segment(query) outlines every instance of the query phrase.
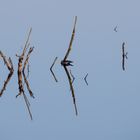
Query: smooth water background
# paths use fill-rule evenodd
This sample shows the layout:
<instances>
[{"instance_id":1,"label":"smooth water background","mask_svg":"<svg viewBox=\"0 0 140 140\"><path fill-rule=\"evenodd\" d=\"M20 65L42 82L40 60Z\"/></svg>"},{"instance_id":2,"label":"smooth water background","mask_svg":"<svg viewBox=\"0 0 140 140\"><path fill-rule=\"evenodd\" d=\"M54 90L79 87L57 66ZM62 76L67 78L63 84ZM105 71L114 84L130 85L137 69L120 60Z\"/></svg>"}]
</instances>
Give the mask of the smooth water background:
<instances>
[{"instance_id":1,"label":"smooth water background","mask_svg":"<svg viewBox=\"0 0 140 140\"><path fill-rule=\"evenodd\" d=\"M137 0L93 0L35 0L0 0L0 49L7 57L11 57L13 61L15 70L14 75L8 85L6 90L0 100L0 139L5 140L40 140L72 140L123 140L140 140L140 60L140 2ZM17 68L18 60L15 55L21 53L23 47L30 27L34 28L31 35L31 46L36 47L30 57L30 78L29 76L30 85L35 95L35 99L28 97L31 103L31 108L33 116L33 120L31 122L22 96L16 99L15 97L18 93ZM74 21L74 16L78 16L75 37L72 50L69 59L74 61L74 65L71 69L75 77L74 86L79 115L76 118L66 75L60 63L64 56L69 44ZM126 43L125 47L128 54L128 59L126 62L126 72L122 71L121 64L121 49L122 41ZM0 58L0 88L7 75L8 71ZM58 83L55 82L49 70L53 60L58 55L58 60L54 68L55 73L59 81ZM87 78L89 86L86 85L83 79L87 72L89 75ZM116 25L118 32L113 30Z\"/></svg>"}]
</instances>

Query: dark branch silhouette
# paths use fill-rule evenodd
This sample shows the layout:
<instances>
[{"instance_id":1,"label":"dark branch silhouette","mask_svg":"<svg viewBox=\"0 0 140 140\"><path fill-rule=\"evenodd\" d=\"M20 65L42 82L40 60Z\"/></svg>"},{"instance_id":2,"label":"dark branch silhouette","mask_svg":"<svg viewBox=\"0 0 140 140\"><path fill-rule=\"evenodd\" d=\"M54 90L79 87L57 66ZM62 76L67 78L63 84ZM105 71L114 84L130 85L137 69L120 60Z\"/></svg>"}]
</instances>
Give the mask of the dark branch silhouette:
<instances>
[{"instance_id":1,"label":"dark branch silhouette","mask_svg":"<svg viewBox=\"0 0 140 140\"><path fill-rule=\"evenodd\" d=\"M34 98L33 92L32 91L29 85L29 83L26 77L25 73L25 69L29 59L30 55L32 52L34 48L35 47L32 47L30 48L25 61L24 64L22 72L24 79L25 82L30 95L30 96ZM29 71L28 72L29 74Z\"/></svg>"},{"instance_id":2,"label":"dark branch silhouette","mask_svg":"<svg viewBox=\"0 0 140 140\"><path fill-rule=\"evenodd\" d=\"M125 72L125 59L129 59L128 58L127 56L128 52L125 52L125 48L124 45L125 47L125 42L123 42L122 45L122 68Z\"/></svg>"},{"instance_id":3,"label":"dark branch silhouette","mask_svg":"<svg viewBox=\"0 0 140 140\"><path fill-rule=\"evenodd\" d=\"M70 52L72 48L72 44L74 39L75 31L76 24L77 20L77 16L76 15L75 20L73 30L71 38L69 45L69 47L63 60L63 63L66 63L64 65L68 66L71 65L72 61L68 60L67 59Z\"/></svg>"},{"instance_id":4,"label":"dark branch silhouette","mask_svg":"<svg viewBox=\"0 0 140 140\"><path fill-rule=\"evenodd\" d=\"M74 90L71 77L68 70L66 66L63 66L65 71L68 78L69 83L72 95L74 107L75 107L75 111L76 115L78 115L77 106L76 105L76 101L75 97Z\"/></svg>"},{"instance_id":5,"label":"dark branch silhouette","mask_svg":"<svg viewBox=\"0 0 140 140\"><path fill-rule=\"evenodd\" d=\"M88 72L84 78L84 82L85 80L86 85L88 85L87 78L88 74Z\"/></svg>"},{"instance_id":6,"label":"dark branch silhouette","mask_svg":"<svg viewBox=\"0 0 140 140\"><path fill-rule=\"evenodd\" d=\"M0 92L0 95L1 97L4 91L5 89L6 91L6 87L11 78L13 74L14 70L11 58L9 56L9 59L7 60L5 55L4 57L4 55L0 50L0 55L3 59L5 65L6 64L7 67L10 72L9 73L5 82L4 83L2 88Z\"/></svg>"},{"instance_id":7,"label":"dark branch silhouette","mask_svg":"<svg viewBox=\"0 0 140 140\"><path fill-rule=\"evenodd\" d=\"M69 54L72 48L72 44L74 39L75 31L76 24L77 20L77 16L75 16L75 20L73 29L71 38L68 49L64 58L61 62L61 64L63 67L65 71L68 78L69 83L70 87L73 100L74 108L75 106L75 111L76 115L78 115L77 106L76 105L76 101L75 97L74 90L71 77L69 72L67 68L67 66L74 66L72 65L73 61L69 60L67 60Z\"/></svg>"},{"instance_id":8,"label":"dark branch silhouette","mask_svg":"<svg viewBox=\"0 0 140 140\"><path fill-rule=\"evenodd\" d=\"M28 63L28 62L30 55L32 52L34 48L35 47L30 47L30 48L26 56L26 58L24 62L24 65L23 63L23 59L24 61L25 54L27 50L30 45L29 41L32 29L31 27L25 44L25 45L21 55L16 55L18 58L18 73L17 71L18 77L19 92L18 95L16 97L20 96L19 95L23 94L24 99L29 113L29 114L32 121L32 115L30 109L30 104L26 95L25 94L23 81L22 76L23 74L24 81L26 85L29 92L30 96L34 98L32 90L30 88L29 83L27 79L27 77L28 75L26 77L25 73L25 69ZM29 68L28 70L28 74L29 74Z\"/></svg>"},{"instance_id":9,"label":"dark branch silhouette","mask_svg":"<svg viewBox=\"0 0 140 140\"><path fill-rule=\"evenodd\" d=\"M72 73L70 69L70 74L72 78L72 85L75 79L74 75Z\"/></svg>"},{"instance_id":10,"label":"dark branch silhouette","mask_svg":"<svg viewBox=\"0 0 140 140\"><path fill-rule=\"evenodd\" d=\"M114 29L115 32L117 32L117 25Z\"/></svg>"},{"instance_id":11,"label":"dark branch silhouette","mask_svg":"<svg viewBox=\"0 0 140 140\"><path fill-rule=\"evenodd\" d=\"M58 81L52 69L58 57L55 57L54 61L50 68L51 73L52 73L53 77L57 83Z\"/></svg>"},{"instance_id":12,"label":"dark branch silhouette","mask_svg":"<svg viewBox=\"0 0 140 140\"><path fill-rule=\"evenodd\" d=\"M30 65L28 61L27 70L27 77L26 75L27 79L29 77L30 69Z\"/></svg>"}]
</instances>

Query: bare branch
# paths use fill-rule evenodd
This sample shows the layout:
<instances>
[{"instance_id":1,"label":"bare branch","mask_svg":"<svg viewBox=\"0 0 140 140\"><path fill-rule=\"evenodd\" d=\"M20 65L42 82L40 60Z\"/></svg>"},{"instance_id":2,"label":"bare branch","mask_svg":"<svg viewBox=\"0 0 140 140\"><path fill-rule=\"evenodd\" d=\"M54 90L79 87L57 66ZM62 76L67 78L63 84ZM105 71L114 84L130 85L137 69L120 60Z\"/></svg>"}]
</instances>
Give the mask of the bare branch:
<instances>
[{"instance_id":1,"label":"bare branch","mask_svg":"<svg viewBox=\"0 0 140 140\"><path fill-rule=\"evenodd\" d=\"M26 105L28 111L30 116L31 120L33 120L32 114L30 108L30 104L28 99L26 95L23 93L23 95Z\"/></svg>"},{"instance_id":2,"label":"bare branch","mask_svg":"<svg viewBox=\"0 0 140 140\"><path fill-rule=\"evenodd\" d=\"M30 65L28 61L27 70L27 79L29 77L30 69Z\"/></svg>"},{"instance_id":3,"label":"bare branch","mask_svg":"<svg viewBox=\"0 0 140 140\"><path fill-rule=\"evenodd\" d=\"M125 59L128 59L127 54L129 53L125 52L125 48L124 45L125 47L125 42L123 42L122 45L122 68L125 72Z\"/></svg>"},{"instance_id":4,"label":"bare branch","mask_svg":"<svg viewBox=\"0 0 140 140\"><path fill-rule=\"evenodd\" d=\"M0 51L0 55L3 59L5 65L6 64L7 67L9 71L13 68L12 62L10 57L7 61L6 59L6 56L1 52L3 51Z\"/></svg>"},{"instance_id":5,"label":"bare branch","mask_svg":"<svg viewBox=\"0 0 140 140\"><path fill-rule=\"evenodd\" d=\"M74 91L73 84L72 84L74 80L74 77L72 81L71 76L73 77L72 73L70 77L70 74L68 70L67 71L67 66L74 66L72 65L73 61L69 60L67 60L69 54L72 48L72 43L74 39L75 31L76 24L77 20L77 16L75 16L75 20L72 34L68 49L63 60L61 61L61 65L62 65L65 71L68 78L69 83L70 87L73 100L74 108L75 106L75 112L77 116L78 114L76 103Z\"/></svg>"},{"instance_id":6,"label":"bare branch","mask_svg":"<svg viewBox=\"0 0 140 140\"><path fill-rule=\"evenodd\" d=\"M6 91L6 87L12 76L14 71L12 61L10 57L9 57L8 61L2 52L0 50L0 55L3 59L3 60L7 67L10 72L9 73L5 82L4 83L2 88L0 92L0 95L1 97L4 91L5 89Z\"/></svg>"},{"instance_id":7,"label":"bare branch","mask_svg":"<svg viewBox=\"0 0 140 140\"><path fill-rule=\"evenodd\" d=\"M86 85L88 85L87 78L88 74L88 72L84 78Z\"/></svg>"},{"instance_id":8,"label":"bare branch","mask_svg":"<svg viewBox=\"0 0 140 140\"><path fill-rule=\"evenodd\" d=\"M22 79L22 66L23 58L21 57L19 57L18 68L18 73L17 71L18 76L18 80L19 90L19 94L15 97L17 97L23 93L24 93L24 91Z\"/></svg>"},{"instance_id":9,"label":"bare branch","mask_svg":"<svg viewBox=\"0 0 140 140\"><path fill-rule=\"evenodd\" d=\"M24 64L22 72L23 74L24 80L26 84L28 90L30 94L30 96L34 98L33 93L30 87L26 77L25 74L25 72L24 72L29 59L30 55L32 52L34 48L35 47L31 47L28 53L25 61Z\"/></svg>"},{"instance_id":10,"label":"bare branch","mask_svg":"<svg viewBox=\"0 0 140 140\"><path fill-rule=\"evenodd\" d=\"M77 16L75 16L75 20L73 29L71 39L69 45L69 47L63 60L64 62L66 60L71 50L73 41L74 40L75 30L77 20Z\"/></svg>"},{"instance_id":11,"label":"bare branch","mask_svg":"<svg viewBox=\"0 0 140 140\"><path fill-rule=\"evenodd\" d=\"M75 107L75 111L76 115L78 115L77 106L76 105L76 101L75 97L74 90L71 77L70 76L69 71L68 71L66 66L63 66L67 76L69 83L72 95L74 107Z\"/></svg>"},{"instance_id":12,"label":"bare branch","mask_svg":"<svg viewBox=\"0 0 140 140\"><path fill-rule=\"evenodd\" d=\"M23 63L24 57L28 47L29 47L30 43L29 44L29 40L31 33L32 29L31 27L25 44L25 45L21 55L19 56L20 55L16 55L18 58L18 73L17 71L18 77L19 93L16 97L17 97L22 94L23 94L24 99L29 113L31 119L32 121L32 115L29 107L30 105L30 104L25 94L24 89L22 76L23 74L24 81L26 84L28 90L30 94L30 96L34 98L33 94L31 90L28 82L24 71L25 71L26 66L28 63L29 58L31 53L32 52L34 47L32 47L30 48L28 53L24 62L24 66Z\"/></svg>"},{"instance_id":13,"label":"bare branch","mask_svg":"<svg viewBox=\"0 0 140 140\"><path fill-rule=\"evenodd\" d=\"M117 26L115 26L114 31L117 32Z\"/></svg>"},{"instance_id":14,"label":"bare branch","mask_svg":"<svg viewBox=\"0 0 140 140\"><path fill-rule=\"evenodd\" d=\"M70 69L70 74L72 78L72 85L75 79L74 75L72 73Z\"/></svg>"},{"instance_id":15,"label":"bare branch","mask_svg":"<svg viewBox=\"0 0 140 140\"><path fill-rule=\"evenodd\" d=\"M25 43L25 45L22 53L20 57L22 56L23 58L25 54L27 49L30 45L29 41L32 30L32 28L30 28L30 30L28 34L27 39Z\"/></svg>"},{"instance_id":16,"label":"bare branch","mask_svg":"<svg viewBox=\"0 0 140 140\"><path fill-rule=\"evenodd\" d=\"M58 81L52 69L58 57L55 57L54 61L51 66L50 69L51 72L56 82L58 82Z\"/></svg>"},{"instance_id":17,"label":"bare branch","mask_svg":"<svg viewBox=\"0 0 140 140\"><path fill-rule=\"evenodd\" d=\"M29 46L30 45L29 40L31 34L32 28L30 28L30 30L28 34L27 39L25 43L25 45L22 53L19 57L19 55L15 55L19 58L18 63L18 80L19 90L19 94L15 97L17 97L23 93L24 93L24 91L22 79L22 65L24 57L25 54L27 49Z\"/></svg>"}]
</instances>

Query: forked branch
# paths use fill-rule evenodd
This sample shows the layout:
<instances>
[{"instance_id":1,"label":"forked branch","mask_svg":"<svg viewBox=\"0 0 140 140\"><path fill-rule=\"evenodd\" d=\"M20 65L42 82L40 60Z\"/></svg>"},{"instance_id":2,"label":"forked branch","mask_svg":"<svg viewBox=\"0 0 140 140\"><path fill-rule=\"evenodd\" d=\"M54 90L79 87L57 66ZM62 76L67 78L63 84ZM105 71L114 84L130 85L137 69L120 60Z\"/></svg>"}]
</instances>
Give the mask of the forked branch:
<instances>
[{"instance_id":1,"label":"forked branch","mask_svg":"<svg viewBox=\"0 0 140 140\"><path fill-rule=\"evenodd\" d=\"M69 72L67 68L67 66L74 66L72 65L73 61L69 60L67 60L69 54L72 48L72 44L74 39L75 33L76 24L77 20L77 16L75 16L75 20L73 29L70 41L69 46L64 58L61 62L62 67L63 66L67 76L69 83L70 87L73 100L73 102L75 110L76 115L78 115L78 113L77 109L75 96L74 92L73 83L72 85L73 81L74 80L72 80Z\"/></svg>"},{"instance_id":2,"label":"forked branch","mask_svg":"<svg viewBox=\"0 0 140 140\"><path fill-rule=\"evenodd\" d=\"M6 58L6 56L3 56L5 55L1 52L3 51L0 51L0 55L2 58L4 62L4 65L5 63L7 67L10 72L9 73L5 82L4 83L2 88L0 92L0 95L1 97L4 91L5 89L6 91L6 87L11 78L13 74L14 70L11 58L9 57L8 61Z\"/></svg>"},{"instance_id":3,"label":"forked branch","mask_svg":"<svg viewBox=\"0 0 140 140\"><path fill-rule=\"evenodd\" d=\"M22 72L24 79L25 82L30 95L30 96L34 98L33 92L32 91L29 85L29 83L26 77L25 73L25 69L27 65L30 55L32 52L34 48L35 47L31 47L29 50L29 51L26 57L26 60L25 60ZM29 71L28 72L29 74Z\"/></svg>"},{"instance_id":4,"label":"forked branch","mask_svg":"<svg viewBox=\"0 0 140 140\"><path fill-rule=\"evenodd\" d=\"M55 57L55 58L50 68L50 70L52 74L55 81L58 82L58 81L52 69L58 57Z\"/></svg>"},{"instance_id":5,"label":"forked branch","mask_svg":"<svg viewBox=\"0 0 140 140\"><path fill-rule=\"evenodd\" d=\"M128 58L127 56L128 52L125 52L125 48L124 45L125 47L125 42L123 42L122 45L122 68L125 72L125 59L129 59Z\"/></svg>"},{"instance_id":6,"label":"forked branch","mask_svg":"<svg viewBox=\"0 0 140 140\"><path fill-rule=\"evenodd\" d=\"M22 94L23 94L24 99L29 113L31 119L32 121L32 115L30 109L30 104L28 100L26 95L25 94L23 81L22 77L23 75L24 81L25 83L29 92L30 96L34 98L32 91L30 88L29 83L26 77L25 73L25 69L28 63L29 58L31 53L32 53L34 47L30 47L30 48L27 55L25 60L23 65L23 59L24 61L25 54L27 50L30 45L29 41L32 29L31 27L26 41L26 42L21 55L15 55L19 58L18 61L18 73L17 71L18 77L19 93L16 97L17 97Z\"/></svg>"},{"instance_id":7,"label":"forked branch","mask_svg":"<svg viewBox=\"0 0 140 140\"><path fill-rule=\"evenodd\" d=\"M88 85L87 78L88 74L88 72L84 78L84 82L85 80L86 85Z\"/></svg>"}]
</instances>

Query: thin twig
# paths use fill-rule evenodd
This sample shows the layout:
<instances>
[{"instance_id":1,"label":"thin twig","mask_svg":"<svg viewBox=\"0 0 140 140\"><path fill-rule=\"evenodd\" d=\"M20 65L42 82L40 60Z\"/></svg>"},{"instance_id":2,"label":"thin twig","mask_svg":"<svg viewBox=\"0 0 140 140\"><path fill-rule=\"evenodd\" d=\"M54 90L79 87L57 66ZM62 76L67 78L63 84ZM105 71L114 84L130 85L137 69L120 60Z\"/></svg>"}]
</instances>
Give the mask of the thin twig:
<instances>
[{"instance_id":1,"label":"thin twig","mask_svg":"<svg viewBox=\"0 0 140 140\"><path fill-rule=\"evenodd\" d=\"M15 97L19 97L18 96L22 94L20 93L24 93L24 91L22 79L22 67L23 63L22 65L24 57L24 56L28 47L29 47L30 43L29 44L29 39L31 34L32 28L30 28L30 31L29 31L27 39L22 53L20 56L18 55L15 56L19 57L18 66L18 80L19 90L19 94Z\"/></svg>"},{"instance_id":2,"label":"thin twig","mask_svg":"<svg viewBox=\"0 0 140 140\"><path fill-rule=\"evenodd\" d=\"M117 26L115 26L114 31L117 32Z\"/></svg>"},{"instance_id":3,"label":"thin twig","mask_svg":"<svg viewBox=\"0 0 140 140\"><path fill-rule=\"evenodd\" d=\"M76 115L78 115L77 106L76 105L76 101L75 97L74 90L71 77L70 76L69 71L68 71L66 66L63 66L65 71L68 78L69 83L72 95L74 107L75 107L75 111Z\"/></svg>"},{"instance_id":4,"label":"thin twig","mask_svg":"<svg viewBox=\"0 0 140 140\"><path fill-rule=\"evenodd\" d=\"M1 52L3 51L0 51L0 55L3 59L5 65L6 64L7 67L9 71L13 69L13 66L11 58L9 57L8 61L6 58L6 56Z\"/></svg>"},{"instance_id":5,"label":"thin twig","mask_svg":"<svg viewBox=\"0 0 140 140\"><path fill-rule=\"evenodd\" d=\"M26 95L23 93L23 95L26 105L28 111L30 116L31 120L33 120L32 114L30 108L30 104L28 99Z\"/></svg>"},{"instance_id":6,"label":"thin twig","mask_svg":"<svg viewBox=\"0 0 140 140\"><path fill-rule=\"evenodd\" d=\"M68 60L67 59L69 54L72 48L72 44L74 39L75 33L75 29L77 20L77 16L75 16L75 20L73 29L70 41L69 46L64 58L61 62L61 64L64 68L65 71L68 78L69 83L70 87L73 100L74 108L75 106L75 111L76 115L78 115L77 106L76 105L76 101L75 97L74 90L71 77L69 71L67 70L67 66L73 66L72 63L74 61Z\"/></svg>"},{"instance_id":7,"label":"thin twig","mask_svg":"<svg viewBox=\"0 0 140 140\"><path fill-rule=\"evenodd\" d=\"M32 30L32 28L30 28L30 30L28 34L28 35L24 48L21 56L25 57L23 56L25 55L27 48L28 48L30 44L29 41Z\"/></svg>"},{"instance_id":8,"label":"thin twig","mask_svg":"<svg viewBox=\"0 0 140 140\"><path fill-rule=\"evenodd\" d=\"M24 57L28 47L30 46L29 39L31 34L32 28L30 28L30 30L28 34L28 35L23 51L21 55L15 55L19 58L18 61L18 73L17 71L18 77L19 93L16 97L17 97L22 94L23 94L24 99L29 113L31 119L32 121L32 115L29 107L30 105L30 104L26 95L25 94L24 90L24 86L22 78L22 73L23 75L24 81L26 84L28 90L31 96L34 97L29 85L29 84L25 75L25 72L24 72L29 59L30 55L33 50L34 47L32 47L30 48L28 53L24 62L24 66L23 63Z\"/></svg>"},{"instance_id":9,"label":"thin twig","mask_svg":"<svg viewBox=\"0 0 140 140\"><path fill-rule=\"evenodd\" d=\"M122 68L125 72L125 59L128 59L127 54L129 53L125 52L125 48L124 45L125 47L125 42L123 42L122 45Z\"/></svg>"},{"instance_id":10,"label":"thin twig","mask_svg":"<svg viewBox=\"0 0 140 140\"><path fill-rule=\"evenodd\" d=\"M55 58L50 68L51 73L52 73L53 77L57 83L58 81L52 69L58 57L55 57Z\"/></svg>"},{"instance_id":11,"label":"thin twig","mask_svg":"<svg viewBox=\"0 0 140 140\"><path fill-rule=\"evenodd\" d=\"M75 16L75 20L73 29L71 38L68 49L64 58L63 61L66 61L69 54L72 48L72 44L74 39L75 33L76 24L77 20L77 16Z\"/></svg>"},{"instance_id":12,"label":"thin twig","mask_svg":"<svg viewBox=\"0 0 140 140\"><path fill-rule=\"evenodd\" d=\"M70 69L70 74L72 78L72 85L75 79L74 75L72 73Z\"/></svg>"},{"instance_id":13,"label":"thin twig","mask_svg":"<svg viewBox=\"0 0 140 140\"><path fill-rule=\"evenodd\" d=\"M28 61L27 70L27 79L29 77L30 69L30 65Z\"/></svg>"},{"instance_id":14,"label":"thin twig","mask_svg":"<svg viewBox=\"0 0 140 140\"><path fill-rule=\"evenodd\" d=\"M24 79L25 82L28 90L30 94L30 96L34 98L33 93L29 85L29 83L25 75L25 69L29 59L30 55L32 52L34 48L35 47L31 47L28 53L25 61L24 64L22 72Z\"/></svg>"},{"instance_id":15,"label":"thin twig","mask_svg":"<svg viewBox=\"0 0 140 140\"><path fill-rule=\"evenodd\" d=\"M11 58L9 57L8 61L7 59L6 61L6 56L4 56L4 55L0 50L0 55L3 59L3 60L7 67L10 72L9 73L5 82L4 83L2 88L0 92L0 95L1 97L4 91L5 89L6 91L6 87L11 78L13 74L14 70Z\"/></svg>"},{"instance_id":16,"label":"thin twig","mask_svg":"<svg viewBox=\"0 0 140 140\"><path fill-rule=\"evenodd\" d=\"M84 82L85 80L86 85L88 85L87 78L88 74L88 72L84 78Z\"/></svg>"}]
</instances>

